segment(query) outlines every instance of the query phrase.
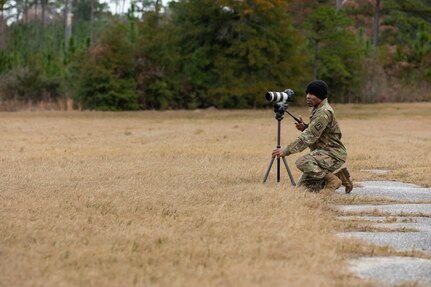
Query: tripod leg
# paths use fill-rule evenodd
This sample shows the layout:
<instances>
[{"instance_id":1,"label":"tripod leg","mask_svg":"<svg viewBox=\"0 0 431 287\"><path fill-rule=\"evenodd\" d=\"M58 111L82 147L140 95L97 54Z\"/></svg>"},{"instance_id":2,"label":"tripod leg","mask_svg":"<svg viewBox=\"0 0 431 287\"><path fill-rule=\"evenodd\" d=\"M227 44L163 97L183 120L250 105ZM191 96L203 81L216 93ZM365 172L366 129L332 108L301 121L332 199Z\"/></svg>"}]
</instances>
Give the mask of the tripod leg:
<instances>
[{"instance_id":1,"label":"tripod leg","mask_svg":"<svg viewBox=\"0 0 431 287\"><path fill-rule=\"evenodd\" d=\"M272 158L270 162L269 166L267 170L264 178L263 183L265 183L267 179L273 163L275 158L276 157L272 157Z\"/></svg>"},{"instance_id":2,"label":"tripod leg","mask_svg":"<svg viewBox=\"0 0 431 287\"><path fill-rule=\"evenodd\" d=\"M278 156L277 161L277 182L280 182L280 159Z\"/></svg>"},{"instance_id":3,"label":"tripod leg","mask_svg":"<svg viewBox=\"0 0 431 287\"><path fill-rule=\"evenodd\" d=\"M287 161L285 157L283 157L283 161L288 173L291 183L293 186L297 186L296 185L294 181L294 179L288 166L288 165Z\"/></svg>"}]
</instances>

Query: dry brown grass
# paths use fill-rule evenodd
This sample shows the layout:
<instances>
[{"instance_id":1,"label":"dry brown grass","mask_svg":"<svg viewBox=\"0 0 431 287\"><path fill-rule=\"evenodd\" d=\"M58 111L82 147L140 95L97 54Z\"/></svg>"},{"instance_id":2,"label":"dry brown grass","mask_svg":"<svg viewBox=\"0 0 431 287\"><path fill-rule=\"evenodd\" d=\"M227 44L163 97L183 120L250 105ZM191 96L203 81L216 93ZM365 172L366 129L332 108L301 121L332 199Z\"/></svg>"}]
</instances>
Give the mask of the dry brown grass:
<instances>
[{"instance_id":1,"label":"dry brown grass","mask_svg":"<svg viewBox=\"0 0 431 287\"><path fill-rule=\"evenodd\" d=\"M306 286L326 286L365 285L348 272L344 261L354 249L350 243L336 237L336 214L329 207L332 197L295 190L290 184L286 172L282 169L282 184L275 183L275 164L266 185L261 183L276 142L276 121L271 110L255 111L182 111L127 113L104 113L88 112L0 113L1 157L0 286ZM394 179L431 186L430 147L431 103L424 104L376 105L366 106L344 105L335 106L350 156L348 165L355 180L374 179ZM282 143L286 143L298 135L291 120L286 118L283 122ZM394 170L385 176L366 173L359 170L376 168ZM293 164L298 155L293 155L287 160L296 179L300 175ZM291 113L307 115L306 109L290 107Z\"/></svg>"},{"instance_id":2,"label":"dry brown grass","mask_svg":"<svg viewBox=\"0 0 431 287\"><path fill-rule=\"evenodd\" d=\"M419 230L415 228L400 227L396 228L392 227L383 227L376 225L376 222L357 217L358 218L347 219L343 219L339 218L338 226L335 227L342 232L348 232L352 231L357 232L419 232ZM386 223L392 223L397 221L396 217L386 216Z\"/></svg>"},{"instance_id":3,"label":"dry brown grass","mask_svg":"<svg viewBox=\"0 0 431 287\"><path fill-rule=\"evenodd\" d=\"M342 241L337 244L337 251L344 254L350 258L354 258L376 256L391 256L414 257L426 259L431 259L431 255L429 253L425 253L418 251L414 250L402 251L398 251L390 246L383 246L372 244L364 244L364 241L359 239L353 238L349 238ZM359 283L361 287L362 286L362 282ZM376 284L372 286L380 286ZM351 286L350 281L348 286Z\"/></svg>"}]
</instances>

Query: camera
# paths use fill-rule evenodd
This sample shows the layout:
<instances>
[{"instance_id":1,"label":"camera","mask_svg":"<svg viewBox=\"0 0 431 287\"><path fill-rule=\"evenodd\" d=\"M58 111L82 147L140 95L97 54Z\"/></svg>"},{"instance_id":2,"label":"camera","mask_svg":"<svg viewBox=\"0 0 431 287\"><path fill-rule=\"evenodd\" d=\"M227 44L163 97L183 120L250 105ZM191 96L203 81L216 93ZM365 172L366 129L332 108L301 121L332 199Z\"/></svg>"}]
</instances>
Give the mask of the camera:
<instances>
[{"instance_id":1,"label":"camera","mask_svg":"<svg viewBox=\"0 0 431 287\"><path fill-rule=\"evenodd\" d=\"M283 92L267 92L265 95L266 100L270 102L280 102L284 103L288 102L292 102L294 98L294 91L290 89L287 89Z\"/></svg>"},{"instance_id":2,"label":"camera","mask_svg":"<svg viewBox=\"0 0 431 287\"><path fill-rule=\"evenodd\" d=\"M269 102L275 102L274 107L274 111L276 114L276 119L278 120L282 120L283 118L284 113L287 112L288 104L288 102L292 102L294 99L294 91L291 89L287 89L283 92L267 92L265 95L266 100Z\"/></svg>"}]
</instances>

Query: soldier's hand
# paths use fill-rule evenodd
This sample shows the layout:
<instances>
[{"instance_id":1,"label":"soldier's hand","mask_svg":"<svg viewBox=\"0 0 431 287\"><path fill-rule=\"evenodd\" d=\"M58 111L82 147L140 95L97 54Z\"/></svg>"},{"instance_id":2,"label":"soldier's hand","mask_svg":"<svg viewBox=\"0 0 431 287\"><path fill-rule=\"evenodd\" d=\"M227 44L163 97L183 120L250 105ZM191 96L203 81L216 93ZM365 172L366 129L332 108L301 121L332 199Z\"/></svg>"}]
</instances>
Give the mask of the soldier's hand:
<instances>
[{"instance_id":1,"label":"soldier's hand","mask_svg":"<svg viewBox=\"0 0 431 287\"><path fill-rule=\"evenodd\" d=\"M307 127L307 126L303 120L301 116L299 116L299 120L301 121L300 123L296 122L295 123L295 127L300 131L304 131Z\"/></svg>"},{"instance_id":2,"label":"soldier's hand","mask_svg":"<svg viewBox=\"0 0 431 287\"><path fill-rule=\"evenodd\" d=\"M284 152L282 148L278 148L274 150L273 149L272 156L273 157L282 157L286 156L284 154Z\"/></svg>"}]
</instances>

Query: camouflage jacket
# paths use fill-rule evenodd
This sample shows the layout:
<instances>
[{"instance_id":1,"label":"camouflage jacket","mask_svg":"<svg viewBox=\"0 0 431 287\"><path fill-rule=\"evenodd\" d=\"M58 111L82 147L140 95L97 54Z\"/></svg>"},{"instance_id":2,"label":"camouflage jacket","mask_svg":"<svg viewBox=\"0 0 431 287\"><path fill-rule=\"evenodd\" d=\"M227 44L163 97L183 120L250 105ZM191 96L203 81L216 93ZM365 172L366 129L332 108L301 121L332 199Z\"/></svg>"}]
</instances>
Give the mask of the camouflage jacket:
<instances>
[{"instance_id":1,"label":"camouflage jacket","mask_svg":"<svg viewBox=\"0 0 431 287\"><path fill-rule=\"evenodd\" d=\"M330 156L339 160L346 161L347 153L345 148L341 141L342 134L337 121L336 120L334 111L325 98L319 105L318 107L313 109L310 116L310 122L308 126L295 141L290 144L284 149L284 153L286 156L292 154L300 152L309 147L311 151L318 149L326 153Z\"/></svg>"}]
</instances>

